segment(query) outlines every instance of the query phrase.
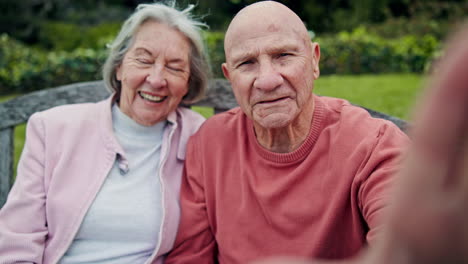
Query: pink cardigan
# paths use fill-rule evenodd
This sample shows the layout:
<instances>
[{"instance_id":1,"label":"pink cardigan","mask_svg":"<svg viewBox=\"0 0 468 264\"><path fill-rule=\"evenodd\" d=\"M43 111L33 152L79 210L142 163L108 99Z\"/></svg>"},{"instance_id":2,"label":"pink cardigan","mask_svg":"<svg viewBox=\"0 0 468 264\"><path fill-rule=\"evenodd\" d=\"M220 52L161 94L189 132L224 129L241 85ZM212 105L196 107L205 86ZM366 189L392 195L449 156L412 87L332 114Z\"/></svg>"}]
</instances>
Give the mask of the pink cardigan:
<instances>
[{"instance_id":1,"label":"pink cardigan","mask_svg":"<svg viewBox=\"0 0 468 264\"><path fill-rule=\"evenodd\" d=\"M88 209L117 158L120 166L125 166L126 162L123 151L113 134L111 115L112 96L106 100L96 103L65 105L32 115L27 125L26 142L20 161L16 180L10 192L6 203L0 211L0 263L57 263L71 243ZM166 253L172 248L177 230L180 216L179 197L180 185L187 140L199 127L204 120L202 116L188 109L179 108L168 116L169 125L165 128L161 156L164 162L161 166L163 186L164 216L162 223L160 239L149 263L162 263Z\"/></svg>"}]
</instances>

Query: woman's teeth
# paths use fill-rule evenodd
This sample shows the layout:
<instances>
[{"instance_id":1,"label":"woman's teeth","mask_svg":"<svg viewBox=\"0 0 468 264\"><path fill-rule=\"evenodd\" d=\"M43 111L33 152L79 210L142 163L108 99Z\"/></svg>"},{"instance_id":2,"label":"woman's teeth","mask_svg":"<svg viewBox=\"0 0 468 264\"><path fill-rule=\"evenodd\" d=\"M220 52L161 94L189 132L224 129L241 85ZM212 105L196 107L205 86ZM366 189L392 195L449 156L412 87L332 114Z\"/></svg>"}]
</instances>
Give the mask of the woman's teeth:
<instances>
[{"instance_id":1,"label":"woman's teeth","mask_svg":"<svg viewBox=\"0 0 468 264\"><path fill-rule=\"evenodd\" d=\"M168 98L166 97L154 96L152 95L141 92L138 92L141 98L142 98L151 102L159 103L160 102L164 101L164 99Z\"/></svg>"}]
</instances>

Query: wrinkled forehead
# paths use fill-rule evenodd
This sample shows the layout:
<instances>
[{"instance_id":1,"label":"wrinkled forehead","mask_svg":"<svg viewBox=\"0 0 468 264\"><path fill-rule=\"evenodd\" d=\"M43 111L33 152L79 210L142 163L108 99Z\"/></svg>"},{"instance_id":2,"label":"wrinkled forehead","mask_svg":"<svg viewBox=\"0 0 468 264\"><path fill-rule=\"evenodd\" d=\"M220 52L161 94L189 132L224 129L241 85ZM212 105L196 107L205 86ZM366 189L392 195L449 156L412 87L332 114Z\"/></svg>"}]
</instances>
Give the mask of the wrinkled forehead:
<instances>
[{"instance_id":1,"label":"wrinkled forehead","mask_svg":"<svg viewBox=\"0 0 468 264\"><path fill-rule=\"evenodd\" d=\"M227 48L226 57L227 62L238 59L244 57L251 57L257 54L262 52L270 54L274 54L293 51L297 52L302 51L307 47L307 41L299 38L297 34L290 32L290 34L281 33L279 34L271 33L273 34L266 34L263 36L258 36L251 38L240 38L232 42L230 46Z\"/></svg>"}]
</instances>

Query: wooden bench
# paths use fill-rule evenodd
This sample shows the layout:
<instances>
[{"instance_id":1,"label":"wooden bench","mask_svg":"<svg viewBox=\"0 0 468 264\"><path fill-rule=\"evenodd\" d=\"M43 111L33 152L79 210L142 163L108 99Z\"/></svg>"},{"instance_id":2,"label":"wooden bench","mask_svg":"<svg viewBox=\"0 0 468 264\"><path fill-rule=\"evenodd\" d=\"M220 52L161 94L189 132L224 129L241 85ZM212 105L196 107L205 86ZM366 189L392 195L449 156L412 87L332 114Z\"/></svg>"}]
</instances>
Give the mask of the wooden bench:
<instances>
[{"instance_id":1,"label":"wooden bench","mask_svg":"<svg viewBox=\"0 0 468 264\"><path fill-rule=\"evenodd\" d=\"M95 102L105 99L110 93L105 88L103 81L93 81L73 84L37 91L0 103L0 203L0 207L3 205L13 182L14 148L14 128L18 125L27 122L28 118L34 113L38 111L42 111L52 107L66 104L90 102ZM205 98L194 105L212 107L216 113L222 112L237 106L237 103L231 90L230 84L226 80L220 79L213 79L209 85L209 90ZM393 122L405 132L407 125L405 121L370 109L366 109L372 116L389 120Z\"/></svg>"}]
</instances>

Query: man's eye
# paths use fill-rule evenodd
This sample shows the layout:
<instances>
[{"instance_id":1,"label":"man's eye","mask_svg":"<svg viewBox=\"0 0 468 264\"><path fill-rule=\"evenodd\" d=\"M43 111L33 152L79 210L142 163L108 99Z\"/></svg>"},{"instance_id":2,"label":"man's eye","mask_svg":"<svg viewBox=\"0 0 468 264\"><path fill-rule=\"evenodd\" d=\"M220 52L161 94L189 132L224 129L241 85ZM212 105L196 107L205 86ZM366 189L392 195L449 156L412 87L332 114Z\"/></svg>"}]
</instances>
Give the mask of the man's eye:
<instances>
[{"instance_id":1,"label":"man's eye","mask_svg":"<svg viewBox=\"0 0 468 264\"><path fill-rule=\"evenodd\" d=\"M291 53L281 53L280 52L279 57L285 57L291 55Z\"/></svg>"},{"instance_id":2,"label":"man's eye","mask_svg":"<svg viewBox=\"0 0 468 264\"><path fill-rule=\"evenodd\" d=\"M246 60L248 61L244 61L238 64L238 68L239 67L246 65L252 64L252 61L250 60Z\"/></svg>"}]
</instances>

